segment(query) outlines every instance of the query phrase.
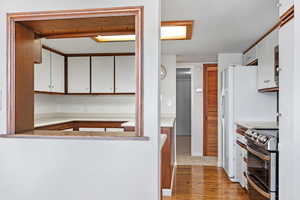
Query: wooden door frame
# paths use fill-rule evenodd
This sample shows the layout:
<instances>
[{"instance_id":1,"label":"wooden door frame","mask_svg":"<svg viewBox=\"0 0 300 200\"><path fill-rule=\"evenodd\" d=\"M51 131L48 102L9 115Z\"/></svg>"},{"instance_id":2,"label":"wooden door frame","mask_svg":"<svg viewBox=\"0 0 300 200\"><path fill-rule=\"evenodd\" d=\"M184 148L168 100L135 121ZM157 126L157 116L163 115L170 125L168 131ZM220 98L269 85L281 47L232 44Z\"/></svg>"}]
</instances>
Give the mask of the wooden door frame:
<instances>
[{"instance_id":1,"label":"wooden door frame","mask_svg":"<svg viewBox=\"0 0 300 200\"><path fill-rule=\"evenodd\" d=\"M207 94L207 88L206 90L207 82L207 72L209 67L217 67L217 63L210 63L208 64L203 64L203 155L205 155L207 154L206 150L207 144L206 145L207 135L207 119L206 115L207 109L206 110L207 98L206 100ZM217 149L218 147L218 141L217 143ZM218 148L217 151L219 151ZM218 106L217 107L218 109Z\"/></svg>"},{"instance_id":2,"label":"wooden door frame","mask_svg":"<svg viewBox=\"0 0 300 200\"><path fill-rule=\"evenodd\" d=\"M7 114L7 134L15 134L16 130L15 123L15 118L16 104L15 100L16 92L15 84L16 78L15 74L16 70L15 61L16 58L15 53L15 32L15 26L16 22L26 21L41 20L67 19L80 18L104 17L115 16L122 16L135 15L135 28L136 38L135 43L136 65L136 128L137 136L144 136L143 123L143 68L142 64L143 56L143 30L144 8L143 6L136 6L134 7L125 7L105 8L89 9L67 10L48 11L32 12L26 12L8 13L7 16L7 89L6 93L7 95L7 105L6 110Z\"/></svg>"}]
</instances>

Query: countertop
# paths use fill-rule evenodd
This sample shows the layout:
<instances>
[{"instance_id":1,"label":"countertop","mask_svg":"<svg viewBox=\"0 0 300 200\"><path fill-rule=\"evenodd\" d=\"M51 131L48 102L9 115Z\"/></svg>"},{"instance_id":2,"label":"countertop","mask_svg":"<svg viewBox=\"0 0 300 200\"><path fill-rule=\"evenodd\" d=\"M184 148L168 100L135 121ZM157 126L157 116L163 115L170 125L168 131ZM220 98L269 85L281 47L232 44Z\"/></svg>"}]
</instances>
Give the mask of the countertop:
<instances>
[{"instance_id":1,"label":"countertop","mask_svg":"<svg viewBox=\"0 0 300 200\"><path fill-rule=\"evenodd\" d=\"M39 138L48 139L46 138L55 139L90 139L109 140L149 140L149 137L141 136L136 136L136 132L103 132L81 131L69 131L39 130L32 130L34 131L30 131L18 134L14 134L0 135L1 138Z\"/></svg>"},{"instance_id":2,"label":"countertop","mask_svg":"<svg viewBox=\"0 0 300 200\"><path fill-rule=\"evenodd\" d=\"M278 123L273 121L236 121L236 124L248 129L278 129Z\"/></svg>"},{"instance_id":3,"label":"countertop","mask_svg":"<svg viewBox=\"0 0 300 200\"><path fill-rule=\"evenodd\" d=\"M170 117L168 118L161 118L161 127L168 127L166 128L172 127L174 126L175 118ZM122 127L135 127L135 121L133 120L126 122L122 124Z\"/></svg>"},{"instance_id":4,"label":"countertop","mask_svg":"<svg viewBox=\"0 0 300 200\"><path fill-rule=\"evenodd\" d=\"M99 114L95 115L79 114L61 114L59 115L53 115L40 118L37 118L35 121L34 127L37 128L39 127L51 125L65 123L75 121L123 121L126 122L121 125L124 127L134 127L135 125L135 120L134 116L130 115L118 114L111 115ZM175 119L174 117L162 117L161 120L161 127L173 127L173 126Z\"/></svg>"}]
</instances>

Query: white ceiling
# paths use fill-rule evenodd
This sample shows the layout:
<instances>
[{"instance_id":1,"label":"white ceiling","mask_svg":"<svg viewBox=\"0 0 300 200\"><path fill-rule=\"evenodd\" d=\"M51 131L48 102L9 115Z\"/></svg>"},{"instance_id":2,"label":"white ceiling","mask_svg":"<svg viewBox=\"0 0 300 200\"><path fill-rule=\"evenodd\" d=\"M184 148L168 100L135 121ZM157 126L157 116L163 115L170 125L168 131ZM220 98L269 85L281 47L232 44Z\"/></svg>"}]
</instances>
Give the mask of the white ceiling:
<instances>
[{"instance_id":1,"label":"white ceiling","mask_svg":"<svg viewBox=\"0 0 300 200\"><path fill-rule=\"evenodd\" d=\"M162 48L163 53L174 54L178 55L182 61L196 61L216 59L218 53L237 53L242 52L245 50L258 39L274 25L275 25L279 17L279 12L276 6L277 0L162 0L162 21L173 20L194 20L194 28L192 41L163 41Z\"/></svg>"},{"instance_id":2,"label":"white ceiling","mask_svg":"<svg viewBox=\"0 0 300 200\"><path fill-rule=\"evenodd\" d=\"M167 54L176 54L179 61L186 62L211 61L215 61L218 53L237 53L242 52L252 44L277 22L279 14L276 5L276 0L162 0L162 21L175 20L194 20L193 40L171 41L162 41L162 53ZM57 49L66 53L115 52L134 52L134 43L130 42L116 43L97 43L89 38L77 38L75 39L56 39L42 41L47 45Z\"/></svg>"}]
</instances>

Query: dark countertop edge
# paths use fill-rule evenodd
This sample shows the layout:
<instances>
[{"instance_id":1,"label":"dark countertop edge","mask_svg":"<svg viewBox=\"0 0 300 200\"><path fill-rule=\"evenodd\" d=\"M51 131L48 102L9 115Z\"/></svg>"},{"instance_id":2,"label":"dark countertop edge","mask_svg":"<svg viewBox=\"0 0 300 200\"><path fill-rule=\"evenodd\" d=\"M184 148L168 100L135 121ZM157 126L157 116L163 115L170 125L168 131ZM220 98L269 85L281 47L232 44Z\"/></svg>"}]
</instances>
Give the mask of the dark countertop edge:
<instances>
[{"instance_id":1,"label":"dark countertop edge","mask_svg":"<svg viewBox=\"0 0 300 200\"><path fill-rule=\"evenodd\" d=\"M13 134L6 134L4 135L0 135L0 138L11 139L51 139L70 140L98 140L117 141L149 141L150 139L149 137L145 136L57 136L37 135Z\"/></svg>"}]
</instances>

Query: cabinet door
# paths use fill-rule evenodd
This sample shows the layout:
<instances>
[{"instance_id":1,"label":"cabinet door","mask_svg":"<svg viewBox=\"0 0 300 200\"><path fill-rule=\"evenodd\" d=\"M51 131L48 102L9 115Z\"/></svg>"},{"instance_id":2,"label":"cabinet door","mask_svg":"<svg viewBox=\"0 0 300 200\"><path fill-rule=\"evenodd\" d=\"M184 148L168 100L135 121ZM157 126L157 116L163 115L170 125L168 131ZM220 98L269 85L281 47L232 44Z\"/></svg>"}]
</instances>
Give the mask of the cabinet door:
<instances>
[{"instance_id":1,"label":"cabinet door","mask_svg":"<svg viewBox=\"0 0 300 200\"><path fill-rule=\"evenodd\" d=\"M244 65L247 65L251 63L257 59L257 57L256 46L254 47L250 50L244 55Z\"/></svg>"},{"instance_id":2,"label":"cabinet door","mask_svg":"<svg viewBox=\"0 0 300 200\"><path fill-rule=\"evenodd\" d=\"M43 49L42 50L42 63L40 64L35 64L34 67L35 68L34 87L35 91L44 91L49 92L51 83L50 84L51 71L50 67L51 61L51 56L50 51Z\"/></svg>"},{"instance_id":3,"label":"cabinet door","mask_svg":"<svg viewBox=\"0 0 300 200\"><path fill-rule=\"evenodd\" d=\"M114 59L113 55L108 57L92 57L92 69L91 73L92 83L92 87L91 89L92 93L113 93L114 91Z\"/></svg>"},{"instance_id":4,"label":"cabinet door","mask_svg":"<svg viewBox=\"0 0 300 200\"><path fill-rule=\"evenodd\" d=\"M294 0L280 0L279 3L280 1L280 6L279 11L280 9L280 16L282 16L287 10L293 6L294 2Z\"/></svg>"},{"instance_id":5,"label":"cabinet door","mask_svg":"<svg viewBox=\"0 0 300 200\"><path fill-rule=\"evenodd\" d=\"M118 93L135 93L136 86L135 57L136 56L116 56L115 59L115 84L115 92Z\"/></svg>"},{"instance_id":6,"label":"cabinet door","mask_svg":"<svg viewBox=\"0 0 300 200\"><path fill-rule=\"evenodd\" d=\"M68 92L71 93L90 93L90 57L69 57L68 60Z\"/></svg>"},{"instance_id":7,"label":"cabinet door","mask_svg":"<svg viewBox=\"0 0 300 200\"><path fill-rule=\"evenodd\" d=\"M56 92L63 93L65 88L64 87L64 78L65 80L64 73L64 56L54 53L51 53L51 90L52 92Z\"/></svg>"},{"instance_id":8,"label":"cabinet door","mask_svg":"<svg viewBox=\"0 0 300 200\"><path fill-rule=\"evenodd\" d=\"M278 44L278 30L275 30L264 39L258 44L258 89L262 89L276 87L275 78L275 48Z\"/></svg>"}]
</instances>

